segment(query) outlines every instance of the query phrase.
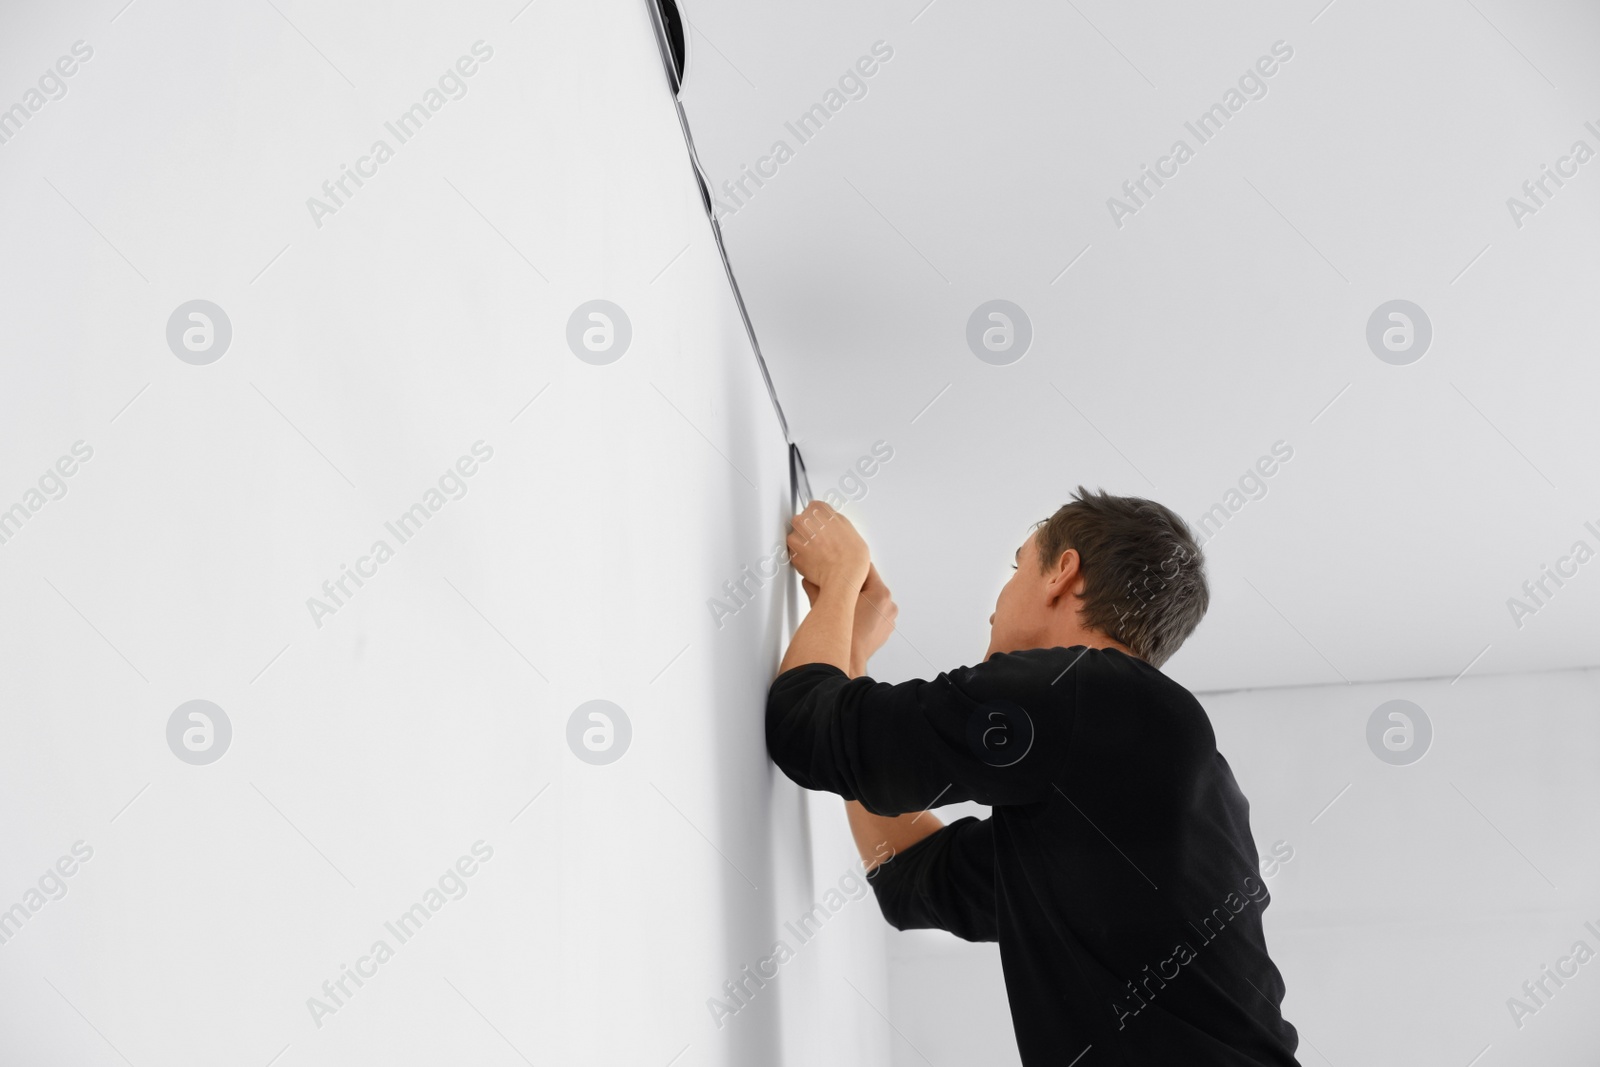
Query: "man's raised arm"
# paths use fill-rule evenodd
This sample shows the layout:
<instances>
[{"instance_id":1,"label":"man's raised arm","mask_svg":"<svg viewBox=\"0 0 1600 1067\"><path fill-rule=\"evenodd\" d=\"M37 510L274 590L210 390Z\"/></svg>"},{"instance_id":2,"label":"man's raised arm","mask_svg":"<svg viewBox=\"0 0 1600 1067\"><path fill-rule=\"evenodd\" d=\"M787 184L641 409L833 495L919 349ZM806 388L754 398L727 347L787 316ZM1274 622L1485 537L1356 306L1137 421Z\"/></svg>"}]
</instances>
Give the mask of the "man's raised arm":
<instances>
[{"instance_id":1,"label":"man's raised arm","mask_svg":"<svg viewBox=\"0 0 1600 1067\"><path fill-rule=\"evenodd\" d=\"M788 544L811 608L795 633L778 673L812 662L830 663L854 679L865 674L867 662L892 632L898 610L869 556L864 577L858 583L851 580L867 547L853 526L826 503L816 501L793 519ZM850 828L865 869L870 870L939 829L944 824L929 812L890 816L872 815L858 800L845 801Z\"/></svg>"}]
</instances>

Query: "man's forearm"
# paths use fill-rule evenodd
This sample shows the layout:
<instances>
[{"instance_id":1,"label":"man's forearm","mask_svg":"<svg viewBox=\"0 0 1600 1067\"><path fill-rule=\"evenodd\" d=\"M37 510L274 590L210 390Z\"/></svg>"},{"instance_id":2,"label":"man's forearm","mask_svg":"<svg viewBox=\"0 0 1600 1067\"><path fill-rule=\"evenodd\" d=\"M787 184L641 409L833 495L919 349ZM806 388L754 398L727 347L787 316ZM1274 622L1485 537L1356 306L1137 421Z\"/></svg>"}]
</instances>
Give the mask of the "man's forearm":
<instances>
[{"instance_id":1,"label":"man's forearm","mask_svg":"<svg viewBox=\"0 0 1600 1067\"><path fill-rule=\"evenodd\" d=\"M779 668L779 674L808 663L823 663L832 664L848 674L852 665L852 630L860 582L850 583L831 583L820 590L815 601L797 629Z\"/></svg>"},{"instance_id":2,"label":"man's forearm","mask_svg":"<svg viewBox=\"0 0 1600 1067\"><path fill-rule=\"evenodd\" d=\"M943 827L943 823L929 812L911 813L893 817L878 816L868 811L859 801L850 800L846 802L847 818L865 871L869 871Z\"/></svg>"}]
</instances>

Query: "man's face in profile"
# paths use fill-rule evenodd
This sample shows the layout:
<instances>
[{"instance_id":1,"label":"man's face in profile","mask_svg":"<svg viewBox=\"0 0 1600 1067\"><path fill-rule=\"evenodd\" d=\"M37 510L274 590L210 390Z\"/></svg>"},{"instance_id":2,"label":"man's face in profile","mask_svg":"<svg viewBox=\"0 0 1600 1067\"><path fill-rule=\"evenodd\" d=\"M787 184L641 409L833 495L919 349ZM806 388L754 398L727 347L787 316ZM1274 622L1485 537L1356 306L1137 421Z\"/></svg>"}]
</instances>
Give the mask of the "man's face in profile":
<instances>
[{"instance_id":1,"label":"man's face in profile","mask_svg":"<svg viewBox=\"0 0 1600 1067\"><path fill-rule=\"evenodd\" d=\"M1042 586L1046 583L1037 558L1035 533L1030 533L1014 555L1015 570L998 595L995 610L990 617L991 634L985 660L997 652L1007 652L1032 647L1032 635L1037 633L1040 621L1036 616L1042 609Z\"/></svg>"}]
</instances>

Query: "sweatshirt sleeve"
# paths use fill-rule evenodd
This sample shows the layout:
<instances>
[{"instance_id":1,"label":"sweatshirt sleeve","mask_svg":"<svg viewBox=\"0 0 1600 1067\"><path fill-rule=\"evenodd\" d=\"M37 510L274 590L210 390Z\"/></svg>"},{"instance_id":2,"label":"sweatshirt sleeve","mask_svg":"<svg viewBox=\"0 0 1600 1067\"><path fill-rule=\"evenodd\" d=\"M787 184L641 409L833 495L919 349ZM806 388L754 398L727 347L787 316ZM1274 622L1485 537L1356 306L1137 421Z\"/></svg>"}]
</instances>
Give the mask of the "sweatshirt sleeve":
<instances>
[{"instance_id":1,"label":"sweatshirt sleeve","mask_svg":"<svg viewBox=\"0 0 1600 1067\"><path fill-rule=\"evenodd\" d=\"M966 800L993 806L1031 803L1047 799L1055 771L1066 757L1065 740L1070 734L1073 683L1040 687L1038 676L1049 677L1048 664L1026 653L995 655L981 665L942 672L931 681L916 679L892 685L864 676L852 679L831 663L804 664L780 674L770 686L766 714L766 737L770 756L785 774L801 786L859 800L870 813L894 816Z\"/></svg>"},{"instance_id":2,"label":"sweatshirt sleeve","mask_svg":"<svg viewBox=\"0 0 1600 1067\"><path fill-rule=\"evenodd\" d=\"M867 876L885 920L896 929L942 929L968 941L998 941L992 817L980 820L969 815L944 826L868 872Z\"/></svg>"}]
</instances>

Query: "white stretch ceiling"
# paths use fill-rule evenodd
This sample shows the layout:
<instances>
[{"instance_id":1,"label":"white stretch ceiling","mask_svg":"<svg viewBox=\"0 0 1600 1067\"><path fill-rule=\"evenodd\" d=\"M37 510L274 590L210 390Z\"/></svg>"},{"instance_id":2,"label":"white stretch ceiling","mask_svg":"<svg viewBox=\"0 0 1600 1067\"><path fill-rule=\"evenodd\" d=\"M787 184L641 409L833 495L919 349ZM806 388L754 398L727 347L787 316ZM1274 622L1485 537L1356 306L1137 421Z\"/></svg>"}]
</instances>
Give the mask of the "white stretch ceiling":
<instances>
[{"instance_id":1,"label":"white stretch ceiling","mask_svg":"<svg viewBox=\"0 0 1600 1067\"><path fill-rule=\"evenodd\" d=\"M1167 670L1196 690L1505 672L1600 663L1600 559L1563 564L1571 577L1522 592L1582 542L1600 551L1600 432L1593 414L1600 383L1595 334L1600 198L1600 153L1600 4L1496 1L1179 4L896 2L758 6L727 0L687 0L689 61L683 97L703 165L719 196L726 243L781 401L820 496L883 440L893 451L844 511L863 527L901 608L900 633L873 665L883 677L926 675L981 657L993 602L1016 545L1079 484L1160 499L1194 523L1214 505L1239 504L1209 543L1211 614ZM982 362L967 345L968 316L992 298L1021 306L1035 334L1024 357L1005 366ZM1420 306L1433 331L1427 352L1405 366L1380 360L1367 340L1368 318L1392 299ZM1276 443L1293 455L1247 496L1227 494ZM1189 127L1216 104L1223 108L1203 143ZM820 132L798 125L820 103ZM1148 165L1170 176L1134 187ZM1163 162L1181 139L1192 154Z\"/></svg>"}]
</instances>

